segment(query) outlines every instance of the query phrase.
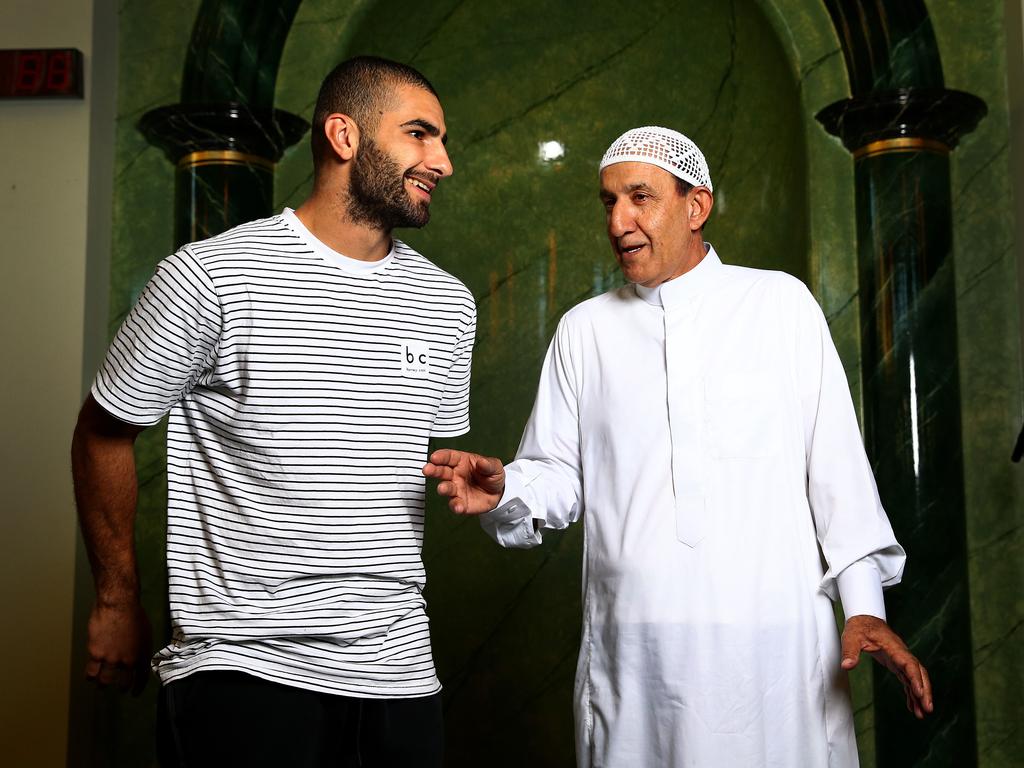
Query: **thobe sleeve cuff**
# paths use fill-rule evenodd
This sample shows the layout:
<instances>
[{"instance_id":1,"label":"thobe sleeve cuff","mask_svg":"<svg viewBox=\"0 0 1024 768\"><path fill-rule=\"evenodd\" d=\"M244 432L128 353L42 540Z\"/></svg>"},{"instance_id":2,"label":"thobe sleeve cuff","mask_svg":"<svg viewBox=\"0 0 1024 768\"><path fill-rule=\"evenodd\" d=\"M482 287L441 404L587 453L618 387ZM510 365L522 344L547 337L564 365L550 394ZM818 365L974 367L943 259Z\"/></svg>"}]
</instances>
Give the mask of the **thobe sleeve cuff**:
<instances>
[{"instance_id":1,"label":"thobe sleeve cuff","mask_svg":"<svg viewBox=\"0 0 1024 768\"><path fill-rule=\"evenodd\" d=\"M885 620L886 617L880 575L876 567L869 561L861 560L851 564L838 575L836 579L844 613L847 618L857 615L869 615Z\"/></svg>"},{"instance_id":2,"label":"thobe sleeve cuff","mask_svg":"<svg viewBox=\"0 0 1024 768\"><path fill-rule=\"evenodd\" d=\"M508 548L529 548L541 544L542 538L539 528L539 521L535 524L533 511L524 499L530 498L529 490L516 473L507 473L505 490L497 506L492 510L480 516L481 527L502 546Z\"/></svg>"}]
</instances>

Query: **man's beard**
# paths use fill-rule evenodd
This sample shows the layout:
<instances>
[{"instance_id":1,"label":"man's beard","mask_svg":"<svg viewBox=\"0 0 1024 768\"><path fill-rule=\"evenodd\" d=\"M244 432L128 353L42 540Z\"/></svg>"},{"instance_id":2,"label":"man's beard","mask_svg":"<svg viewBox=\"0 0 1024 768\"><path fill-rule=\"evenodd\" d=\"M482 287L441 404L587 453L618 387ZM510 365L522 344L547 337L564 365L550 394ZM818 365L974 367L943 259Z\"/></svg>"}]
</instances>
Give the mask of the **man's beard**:
<instances>
[{"instance_id":1,"label":"man's beard","mask_svg":"<svg viewBox=\"0 0 1024 768\"><path fill-rule=\"evenodd\" d=\"M397 163L370 138L364 138L353 160L349 191L345 202L348 215L355 222L388 232L395 228L409 227L422 228L430 219L429 205L428 201L414 201L405 188L404 175Z\"/></svg>"}]
</instances>

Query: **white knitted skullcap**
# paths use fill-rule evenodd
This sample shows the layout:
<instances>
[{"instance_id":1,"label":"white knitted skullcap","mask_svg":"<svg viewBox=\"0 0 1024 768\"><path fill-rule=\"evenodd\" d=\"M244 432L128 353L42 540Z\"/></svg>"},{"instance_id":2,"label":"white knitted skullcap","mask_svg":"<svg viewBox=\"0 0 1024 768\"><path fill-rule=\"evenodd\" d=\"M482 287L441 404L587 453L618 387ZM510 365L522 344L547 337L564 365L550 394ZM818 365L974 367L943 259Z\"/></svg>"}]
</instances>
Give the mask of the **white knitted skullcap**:
<instances>
[{"instance_id":1,"label":"white knitted skullcap","mask_svg":"<svg viewBox=\"0 0 1024 768\"><path fill-rule=\"evenodd\" d=\"M702 186L713 192L713 187L705 158L696 144L679 132L659 126L647 126L629 130L613 142L606 152L600 164L599 171L612 164L631 161L652 164L695 186Z\"/></svg>"}]
</instances>

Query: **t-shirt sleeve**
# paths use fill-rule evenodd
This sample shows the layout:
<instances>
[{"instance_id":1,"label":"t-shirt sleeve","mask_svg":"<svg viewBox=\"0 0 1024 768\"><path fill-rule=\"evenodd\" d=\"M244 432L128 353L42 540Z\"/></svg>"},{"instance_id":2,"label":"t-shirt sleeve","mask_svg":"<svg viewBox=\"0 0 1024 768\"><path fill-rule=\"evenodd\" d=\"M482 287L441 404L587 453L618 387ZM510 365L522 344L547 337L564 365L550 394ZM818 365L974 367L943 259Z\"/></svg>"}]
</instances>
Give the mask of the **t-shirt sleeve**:
<instances>
[{"instance_id":1,"label":"t-shirt sleeve","mask_svg":"<svg viewBox=\"0 0 1024 768\"><path fill-rule=\"evenodd\" d=\"M476 327L476 311L475 304L470 297L467 309L467 318L455 347L452 364L448 373L441 402L433 423L431 431L431 437L454 437L467 433L470 427L469 409L472 356Z\"/></svg>"},{"instance_id":2,"label":"t-shirt sleeve","mask_svg":"<svg viewBox=\"0 0 1024 768\"><path fill-rule=\"evenodd\" d=\"M114 338L92 386L92 395L105 410L123 421L142 426L155 424L212 370L221 329L221 309L213 282L195 256L185 249L162 261Z\"/></svg>"}]
</instances>

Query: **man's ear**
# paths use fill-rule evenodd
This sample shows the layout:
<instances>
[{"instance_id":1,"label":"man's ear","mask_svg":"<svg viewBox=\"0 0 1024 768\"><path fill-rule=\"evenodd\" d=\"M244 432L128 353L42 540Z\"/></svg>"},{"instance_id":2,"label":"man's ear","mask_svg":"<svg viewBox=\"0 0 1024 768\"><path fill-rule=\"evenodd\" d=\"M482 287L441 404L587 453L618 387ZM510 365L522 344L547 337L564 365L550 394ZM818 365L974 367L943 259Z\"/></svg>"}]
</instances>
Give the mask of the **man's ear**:
<instances>
[{"instance_id":1,"label":"man's ear","mask_svg":"<svg viewBox=\"0 0 1024 768\"><path fill-rule=\"evenodd\" d=\"M358 148L360 137L359 127L352 118L342 113L333 113L327 117L323 129L327 140L337 158L343 161L351 160Z\"/></svg>"},{"instance_id":2,"label":"man's ear","mask_svg":"<svg viewBox=\"0 0 1024 768\"><path fill-rule=\"evenodd\" d=\"M704 225L710 214L713 207L714 201L712 193L705 187L695 187L691 193L688 214L690 230L695 232L700 230Z\"/></svg>"}]
</instances>

